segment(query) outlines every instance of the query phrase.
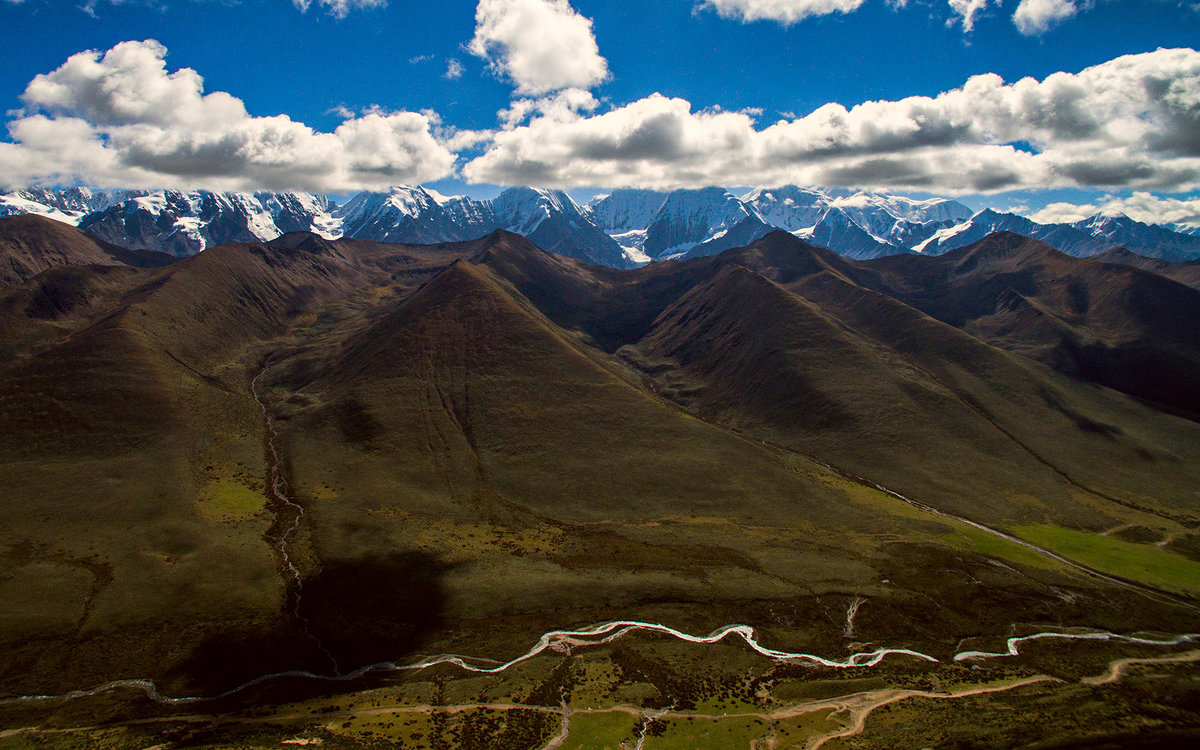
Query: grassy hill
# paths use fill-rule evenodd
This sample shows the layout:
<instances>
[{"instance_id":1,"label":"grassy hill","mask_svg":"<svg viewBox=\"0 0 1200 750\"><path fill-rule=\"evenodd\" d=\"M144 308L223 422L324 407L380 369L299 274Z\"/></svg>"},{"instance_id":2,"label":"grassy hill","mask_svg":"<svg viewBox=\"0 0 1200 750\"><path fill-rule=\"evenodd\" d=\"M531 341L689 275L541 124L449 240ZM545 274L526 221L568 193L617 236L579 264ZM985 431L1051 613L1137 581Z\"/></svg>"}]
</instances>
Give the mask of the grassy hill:
<instances>
[{"instance_id":1,"label":"grassy hill","mask_svg":"<svg viewBox=\"0 0 1200 750\"><path fill-rule=\"evenodd\" d=\"M48 269L64 265L130 266L144 268L162 267L176 261L174 257L162 253L126 249L101 240L64 223L34 215L20 215L0 218L0 288L19 284Z\"/></svg>"},{"instance_id":2,"label":"grassy hill","mask_svg":"<svg viewBox=\"0 0 1200 750\"><path fill-rule=\"evenodd\" d=\"M1042 243L1009 233L999 233L937 258L908 256L879 260L870 267L881 272L881 290L990 344L1028 356L1067 374L1196 416L1200 411L1200 291L1141 268L1067 256Z\"/></svg>"},{"instance_id":3,"label":"grassy hill","mask_svg":"<svg viewBox=\"0 0 1200 750\"><path fill-rule=\"evenodd\" d=\"M545 629L619 618L648 619L703 632L732 621L750 622L776 645L842 652L845 609L856 596L869 600L856 621L860 640L950 649L965 635L1005 632L1016 621L1120 629L1195 629L1195 610L1177 602L1200 595L1191 574L1200 557L1200 430L1194 422L1061 372L987 334L980 317L922 308L920 290L977 281L987 253L953 255L938 272L843 260L780 232L717 256L620 272L546 254L517 235L498 232L470 243L404 247L291 233L275 242L224 246L157 270L61 264L0 294L0 340L13 355L0 364L0 682L5 694L73 688L129 675L154 676L172 691L218 690L272 670L349 668L417 653L518 654ZM950 514L1006 529L1095 569L1161 591L1149 597L876 489L876 482ZM283 545L305 584L298 591L280 549L294 512L266 485L277 455L287 495L306 511ZM1141 271L1094 263L1088 284L1159 289ZM1183 335L1166 310L1145 309L1130 329L1159 342ZM250 386L257 376L276 437L271 436ZM1156 304L1188 306L1192 299L1172 285ZM1115 320L1098 300L1091 327Z\"/></svg>"}]
</instances>

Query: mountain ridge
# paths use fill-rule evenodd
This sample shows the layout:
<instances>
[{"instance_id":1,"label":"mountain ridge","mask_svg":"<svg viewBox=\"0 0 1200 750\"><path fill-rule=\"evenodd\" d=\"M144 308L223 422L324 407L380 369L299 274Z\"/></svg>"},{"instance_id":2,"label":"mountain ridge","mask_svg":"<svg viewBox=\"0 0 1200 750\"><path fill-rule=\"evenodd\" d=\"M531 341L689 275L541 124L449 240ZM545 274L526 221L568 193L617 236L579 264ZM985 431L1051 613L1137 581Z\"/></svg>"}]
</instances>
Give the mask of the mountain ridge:
<instances>
[{"instance_id":1,"label":"mountain ridge","mask_svg":"<svg viewBox=\"0 0 1200 750\"><path fill-rule=\"evenodd\" d=\"M995 231L1009 230L1040 239L1069 254L1084 257L1122 247L1143 256L1179 262L1200 258L1200 227L1147 225L1124 216L1095 216L1071 223L1041 225L1019 215L986 209L975 213L957 201L939 198L920 200L897 195L791 186L754 189L740 195L719 187L676 191L618 190L580 205L561 191L516 186L487 201L442 194L420 186L400 186L381 192L356 194L341 207L322 197L299 193L227 193L163 191L92 191L85 188L23 190L0 195L0 214L37 213L78 225L115 244L185 255L228 242L271 240L291 230L313 231L326 237L423 244L467 241L501 228L528 235L547 250L622 269L669 258L706 256L754 241L776 227L855 259L910 253L937 255L974 242Z\"/></svg>"}]
</instances>

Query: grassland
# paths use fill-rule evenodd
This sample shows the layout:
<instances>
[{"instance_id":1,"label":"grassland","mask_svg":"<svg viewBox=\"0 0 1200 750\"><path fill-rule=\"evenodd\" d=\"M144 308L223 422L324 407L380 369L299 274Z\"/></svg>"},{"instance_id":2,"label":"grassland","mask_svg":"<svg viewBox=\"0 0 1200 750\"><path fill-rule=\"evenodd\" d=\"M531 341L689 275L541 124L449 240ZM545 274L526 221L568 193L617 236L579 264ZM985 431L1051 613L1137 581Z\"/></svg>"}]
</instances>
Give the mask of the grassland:
<instances>
[{"instance_id":1,"label":"grassland","mask_svg":"<svg viewBox=\"0 0 1200 750\"><path fill-rule=\"evenodd\" d=\"M1141 737L1148 747L1168 747L1172 738L1199 736L1198 687L1187 677L1200 651L1151 649L1129 645L1047 644L1035 658L986 662L971 670L951 663L924 666L902 661L848 673L750 659L732 668L724 653L697 646L665 651L655 641L635 638L627 642L539 658L504 682L445 671L404 675L386 685L340 695L267 703L249 700L210 714L202 706L157 711L125 695L111 695L85 706L62 704L47 714L0 703L0 718L13 728L0 732L0 748L85 746L105 750L148 747L251 748L294 746L408 748L572 748L729 750L733 748L890 747L1043 747L1037 741L1085 736ZM602 674L618 701L600 707L588 696L594 675ZM662 659L685 656L691 683L678 681L677 664Z\"/></svg>"},{"instance_id":2,"label":"grassland","mask_svg":"<svg viewBox=\"0 0 1200 750\"><path fill-rule=\"evenodd\" d=\"M235 522L249 520L264 510L266 502L266 498L261 488L253 489L239 483L226 481L213 484L201 490L201 495L197 503L197 510L204 520L223 522Z\"/></svg>"},{"instance_id":3,"label":"grassland","mask_svg":"<svg viewBox=\"0 0 1200 750\"><path fill-rule=\"evenodd\" d=\"M1093 399L1082 389L889 303L877 320L837 307L841 295L871 296L843 284L810 300L744 272L680 265L676 279L655 268L632 281L558 261L549 272L529 247L491 247L473 263L446 264L463 248L412 251L315 243L310 249L254 246L217 249L129 289L89 328L4 366L0 396L0 695L64 692L126 677L150 677L167 695L212 695L267 673L301 668L322 673L446 652L502 661L521 655L546 631L626 618L662 623L700 636L730 623L750 624L770 647L841 657L876 646L910 646L948 661L961 639L1060 626L1175 633L1196 630L1196 610L1111 585L962 522L921 510L850 476L857 473L947 510L970 513L1095 568L1102 549L1083 530L1136 524L1186 546L1194 518L1195 426L1108 392ZM888 689L942 690L1012 678L1009 668L889 663L866 674L771 663L733 642L698 648L663 638L545 655L498 675L462 675L446 665L411 675L328 685L273 683L183 718L128 691L68 702L0 708L1 744L263 746L312 737L329 746L542 747L560 731L564 697L575 713L569 742L661 746L807 740L843 729L848 708L788 714L795 707ZM1142 494L1107 497L1072 483L1056 466L1092 453L1115 465L1143 447L1161 476ZM273 419L289 494L306 512L287 549L304 582L301 598L281 559L278 508L265 491L268 457L264 423L248 385L270 363L259 384ZM1196 562L1113 534L1102 548L1143 555L1117 558L1123 576L1185 593ZM1096 437L1063 413L1047 414L1042 391L1066 395L1062 406L1126 425L1124 436ZM717 351L734 352L761 322L780 325L731 371ZM1055 450L1007 430L1025 411L1054 434ZM721 294L744 284L769 302L751 318ZM558 293L598 294L598 309L555 302ZM670 306L653 346L638 346ZM1130 476L1097 489L1114 494L1135 481ZM66 732L15 732L29 726Z\"/></svg>"},{"instance_id":4,"label":"grassland","mask_svg":"<svg viewBox=\"0 0 1200 750\"><path fill-rule=\"evenodd\" d=\"M1019 536L1071 559L1104 572L1166 590L1188 594L1200 593L1200 563L1153 544L1128 541L1119 537L1049 525L1029 525L1014 528Z\"/></svg>"}]
</instances>

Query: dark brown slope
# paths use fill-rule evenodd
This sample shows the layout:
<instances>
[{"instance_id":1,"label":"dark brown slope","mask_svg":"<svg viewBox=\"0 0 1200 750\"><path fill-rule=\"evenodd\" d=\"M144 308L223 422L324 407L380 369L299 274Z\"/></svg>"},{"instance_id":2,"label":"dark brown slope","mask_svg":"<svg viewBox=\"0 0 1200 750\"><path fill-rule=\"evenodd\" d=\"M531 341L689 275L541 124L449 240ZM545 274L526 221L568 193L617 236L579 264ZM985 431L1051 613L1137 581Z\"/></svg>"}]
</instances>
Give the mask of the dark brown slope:
<instances>
[{"instance_id":1,"label":"dark brown slope","mask_svg":"<svg viewBox=\"0 0 1200 750\"><path fill-rule=\"evenodd\" d=\"M710 282L691 291L663 314L651 335L624 353L655 378L663 395L718 422L767 437L960 514L990 523L1026 519L1049 510L1061 520L1086 524L1098 521L1085 509L1071 507L1065 483L962 402L958 395L932 375L912 365L885 343L852 329L826 308L794 294L742 266L728 265ZM1046 505L1036 512L1016 499L1023 495L1038 495Z\"/></svg>"},{"instance_id":2,"label":"dark brown slope","mask_svg":"<svg viewBox=\"0 0 1200 750\"><path fill-rule=\"evenodd\" d=\"M1134 253L1122 248L1115 248L1099 255L1091 256L1091 260L1107 263L1112 263L1132 266L1167 277L1191 287L1200 289L1200 261L1194 261L1183 263L1176 263L1156 258L1151 258Z\"/></svg>"},{"instance_id":3,"label":"dark brown slope","mask_svg":"<svg viewBox=\"0 0 1200 750\"><path fill-rule=\"evenodd\" d=\"M224 362L249 342L278 335L297 319L351 293L374 271L344 247L312 235L294 246L251 243L215 247L175 265L128 296L129 307L124 320L192 367L204 370Z\"/></svg>"},{"instance_id":4,"label":"dark brown slope","mask_svg":"<svg viewBox=\"0 0 1200 750\"><path fill-rule=\"evenodd\" d=\"M1114 492L1153 495L1128 466L1154 467L1154 461L1178 462L1196 451L1186 446L1195 429L1110 393L1089 391L1026 360L1006 353L869 287L880 285L881 273L871 264L854 264L781 232L716 257L655 266L621 274L551 259L517 241L504 241L475 258L535 305L548 319L592 342L604 338L665 396L716 421L772 437L848 469L981 517L1019 516L1031 509L1012 497L1054 496L1055 513L1079 519L1092 513L1067 498L1079 490L1055 470L1061 468ZM1164 471L1160 490L1188 504L1193 471ZM1101 455L1110 463L1095 470L1088 463Z\"/></svg>"},{"instance_id":5,"label":"dark brown slope","mask_svg":"<svg viewBox=\"0 0 1200 750\"><path fill-rule=\"evenodd\" d=\"M743 248L721 254L671 263L655 263L632 271L619 271L547 254L520 236L502 232L485 239L485 246L471 258L473 263L488 266L502 282L537 306L539 311L564 329L580 333L589 344L610 353L645 338L662 312L698 284L706 283L725 266L736 262L751 268L779 283L789 283L800 277L826 270L852 278L865 272L829 251L809 246L805 253L796 253L796 237L778 230Z\"/></svg>"},{"instance_id":6,"label":"dark brown slope","mask_svg":"<svg viewBox=\"0 0 1200 750\"><path fill-rule=\"evenodd\" d=\"M339 308L374 272L336 246L309 238L286 247L252 244L213 248L177 264L147 273L96 315L64 323L63 334L0 366L0 549L30 549L30 563L7 563L6 574L22 584L22 608L43 600L56 602L32 634L11 618L0 623L0 678L24 685L89 684L123 674L160 674L221 633L265 633L295 627L283 604L290 579L280 574L273 509L262 492L266 467L262 413L250 393L250 381L279 345L274 339L299 326L319 323L317 311L335 318L346 313ZM48 556L83 566L85 586L63 565L44 576ZM227 520L219 502L230 496L249 506ZM198 656L201 672L223 671L226 665ZM98 571L97 593L88 594L89 568ZM277 638L284 646L295 641L287 632ZM175 693L196 688L175 684Z\"/></svg>"},{"instance_id":7,"label":"dark brown slope","mask_svg":"<svg viewBox=\"0 0 1200 750\"><path fill-rule=\"evenodd\" d=\"M323 405L292 417L306 428L292 433L292 439L314 445L311 435L334 427L341 442L410 458L397 461L394 481L409 484L438 506L465 502L486 490L559 520L597 520L653 507L655 513L698 511L713 495L724 497L723 513L761 503L760 498L774 493L816 504L806 508L815 521L830 511L825 491L774 470L766 456L752 446L678 413L626 382L572 342L527 303L506 291L487 269L458 260L367 330L351 335L335 358L322 355L326 371L298 368L311 380L288 383ZM730 477L714 469L732 454L747 466L746 475ZM343 473L326 459L318 460L323 469ZM396 501L376 496L362 499L375 504ZM285 365L279 378L290 378Z\"/></svg>"},{"instance_id":8,"label":"dark brown slope","mask_svg":"<svg viewBox=\"0 0 1200 750\"><path fill-rule=\"evenodd\" d=\"M121 295L147 278L151 271L124 266L86 265L64 265L50 268L22 283L7 289L0 289L0 359L25 356L50 342L67 334L117 301Z\"/></svg>"},{"instance_id":9,"label":"dark brown slope","mask_svg":"<svg viewBox=\"0 0 1200 750\"><path fill-rule=\"evenodd\" d=\"M588 344L609 353L644 337L662 310L697 283L710 277L725 261L710 257L679 263L656 263L632 271L620 271L546 253L521 236L506 232L499 232L482 239L478 251L470 257L472 262L488 268L510 289L534 304L540 312L560 327L580 334Z\"/></svg>"},{"instance_id":10,"label":"dark brown slope","mask_svg":"<svg viewBox=\"0 0 1200 750\"><path fill-rule=\"evenodd\" d=\"M421 549L454 566L445 576L447 615L477 619L493 631L519 623L588 620L671 601L675 607L725 607L766 588L787 596L819 548L825 581L870 575L867 560L882 554L863 545L858 536L880 520L847 510L848 499L828 473L805 461L781 462L773 450L691 417L643 391L609 369L603 355L583 347L485 267L458 260L404 301L396 302L368 328L314 343L273 370L269 387L288 396L281 419L296 486L315 489L306 497L306 527L316 540L321 570L355 569L377 590L401 590L408 582L393 580L392 558ZM355 627L354 654L368 659L395 655L383 628ZM422 618L441 603L430 595Z\"/></svg>"},{"instance_id":11,"label":"dark brown slope","mask_svg":"<svg viewBox=\"0 0 1200 750\"><path fill-rule=\"evenodd\" d=\"M60 452L121 449L130 443L171 432L173 423L185 416L172 406L191 385L238 390L237 398L246 398L241 365L234 361L248 343L281 334L291 321L335 297L347 294L362 274L356 260L328 242L309 242L291 249L254 244L217 247L139 279L138 283L102 309L99 317L77 320L65 337L1 367L0 418L4 444L23 451L54 448ZM48 305L38 280L38 290L28 289L34 307ZM5 299L28 316L29 302L21 309L19 296ZM221 371L233 366L232 382L222 382Z\"/></svg>"},{"instance_id":12,"label":"dark brown slope","mask_svg":"<svg viewBox=\"0 0 1200 750\"><path fill-rule=\"evenodd\" d=\"M1056 374L1047 367L988 344L884 294L820 274L795 285L795 291L828 310L836 310L841 322L943 384L961 403L1010 438L1013 448L1028 453L1079 490L1091 490L1139 506L1148 498L1157 498L1154 504L1169 514L1195 515L1200 495L1196 491L1200 430L1194 422L1167 415L1120 394ZM959 464L954 444L946 444L936 471L941 475L969 474L977 470L975 463Z\"/></svg>"},{"instance_id":13,"label":"dark brown slope","mask_svg":"<svg viewBox=\"0 0 1200 750\"><path fill-rule=\"evenodd\" d=\"M1067 256L1040 242L1009 233L996 233L974 244L936 258L910 256L880 259L866 265L882 274L879 288L900 300L989 343L1032 358L1065 373L1195 416L1200 415L1200 292L1159 275L1132 267Z\"/></svg>"},{"instance_id":14,"label":"dark brown slope","mask_svg":"<svg viewBox=\"0 0 1200 750\"><path fill-rule=\"evenodd\" d=\"M152 268L168 265L177 259L162 253L129 250L98 239L76 228L51 219L33 215L0 218L0 288L20 283L52 267L67 265L123 265L144 268Z\"/></svg>"},{"instance_id":15,"label":"dark brown slope","mask_svg":"<svg viewBox=\"0 0 1200 750\"><path fill-rule=\"evenodd\" d=\"M628 617L677 624L699 633L731 621L768 624L773 641L833 654L843 646L841 612L851 596L872 597L870 639L950 645L970 634L1004 632L1015 618L1129 630L1185 627L1156 610L1112 607L1115 590L998 543L984 556L966 528L918 511L775 445L786 444L944 507L991 519L1114 525L1124 507L1081 491L1004 434L1018 420L1066 453L1122 468L1141 495L1131 499L1151 509L1195 507L1197 429L1095 386L1091 392L861 284L868 270L779 237L742 252L622 274L548 257L512 235L497 234L478 242L427 248L328 242L304 235L213 250L143 277L90 314L60 319L63 333L0 365L0 549L21 551L4 559L5 618L0 618L0 678L9 693L52 692L131 675L179 674L166 692L187 695L289 667L330 668L297 625L277 544L283 509L262 494L270 452L249 380L271 362L258 385L280 435L281 469L306 513L288 548L305 581L301 612L346 669L415 652L515 655L548 628ZM1067 604L1048 585L1080 596Z\"/></svg>"},{"instance_id":16,"label":"dark brown slope","mask_svg":"<svg viewBox=\"0 0 1200 750\"><path fill-rule=\"evenodd\" d=\"M801 279L820 273L828 273L842 279L858 281L864 272L860 265L824 248L808 244L788 232L774 231L745 247L728 251L723 257L728 261L740 264L785 287Z\"/></svg>"}]
</instances>

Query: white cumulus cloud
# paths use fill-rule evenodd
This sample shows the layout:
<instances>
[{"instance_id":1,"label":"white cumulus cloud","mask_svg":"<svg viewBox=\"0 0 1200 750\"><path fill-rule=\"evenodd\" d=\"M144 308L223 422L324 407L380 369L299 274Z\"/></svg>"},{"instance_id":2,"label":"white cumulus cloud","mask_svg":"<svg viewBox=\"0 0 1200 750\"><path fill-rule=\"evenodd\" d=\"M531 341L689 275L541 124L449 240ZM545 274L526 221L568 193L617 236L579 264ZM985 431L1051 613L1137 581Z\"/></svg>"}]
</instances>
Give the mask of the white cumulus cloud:
<instances>
[{"instance_id":1,"label":"white cumulus cloud","mask_svg":"<svg viewBox=\"0 0 1200 750\"><path fill-rule=\"evenodd\" d=\"M983 10L984 10L991 0L948 0L949 7L954 15L958 16L961 21L964 32L968 33L972 32L976 15ZM999 0L995 1L999 5Z\"/></svg>"},{"instance_id":2,"label":"white cumulus cloud","mask_svg":"<svg viewBox=\"0 0 1200 750\"><path fill-rule=\"evenodd\" d=\"M479 182L577 187L693 187L717 184L811 184L962 193L1073 186L1186 192L1200 187L1200 51L1177 49L1121 57L1076 73L1055 73L1042 80L1027 78L1009 84L993 73L972 77L962 87L934 96L867 102L849 108L832 102L803 117L783 119L761 128L750 113L696 109L687 100L655 95L605 111L527 105L510 116L487 150L464 166L464 177Z\"/></svg>"},{"instance_id":3,"label":"white cumulus cloud","mask_svg":"<svg viewBox=\"0 0 1200 750\"><path fill-rule=\"evenodd\" d=\"M480 0L477 7L475 34L468 47L472 53L486 60L494 71L512 80L518 94L535 96L566 88L588 89L608 79L609 73L606 59L600 55L591 20L577 13L566 0Z\"/></svg>"},{"instance_id":4,"label":"white cumulus cloud","mask_svg":"<svg viewBox=\"0 0 1200 750\"><path fill-rule=\"evenodd\" d=\"M837 13L850 13L858 9L865 0L701 0L700 5L713 8L722 16L747 21L772 20L787 24L791 24L812 16L819 16Z\"/></svg>"},{"instance_id":5,"label":"white cumulus cloud","mask_svg":"<svg viewBox=\"0 0 1200 750\"><path fill-rule=\"evenodd\" d=\"M439 124L431 113L369 111L359 116L350 115L332 132L319 132L284 115L257 117L248 114L241 100L225 92L204 93L202 77L188 68L168 72L165 62L166 49L155 40L122 42L106 52L86 51L72 56L56 70L33 78L22 96L25 107L7 124L12 143L0 143L0 176L10 184L83 182L101 186L292 190L338 192L439 179L451 173L456 156L432 132Z\"/></svg>"},{"instance_id":6,"label":"white cumulus cloud","mask_svg":"<svg viewBox=\"0 0 1200 750\"><path fill-rule=\"evenodd\" d=\"M314 4L325 8L328 13L338 18L344 18L353 10L384 7L388 0L293 0L293 4L302 11L306 11Z\"/></svg>"},{"instance_id":7,"label":"white cumulus cloud","mask_svg":"<svg viewBox=\"0 0 1200 750\"><path fill-rule=\"evenodd\" d=\"M1021 0L1013 16L1013 21L1020 33L1027 36L1040 34L1045 32L1054 25L1075 15L1078 11L1074 0Z\"/></svg>"}]
</instances>

